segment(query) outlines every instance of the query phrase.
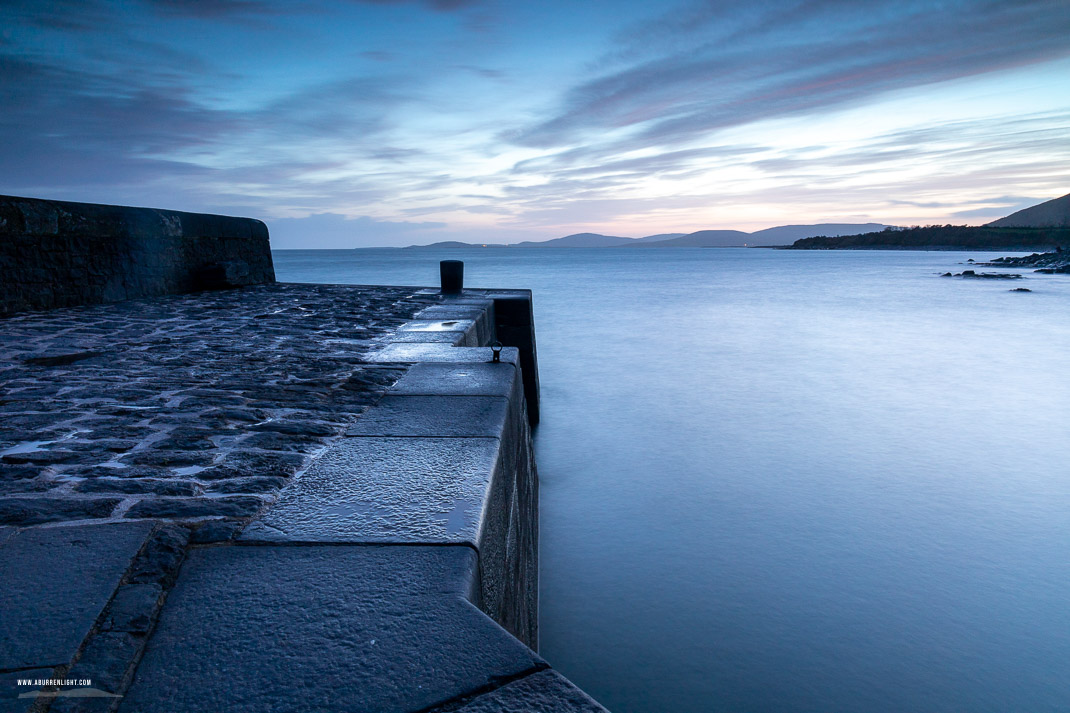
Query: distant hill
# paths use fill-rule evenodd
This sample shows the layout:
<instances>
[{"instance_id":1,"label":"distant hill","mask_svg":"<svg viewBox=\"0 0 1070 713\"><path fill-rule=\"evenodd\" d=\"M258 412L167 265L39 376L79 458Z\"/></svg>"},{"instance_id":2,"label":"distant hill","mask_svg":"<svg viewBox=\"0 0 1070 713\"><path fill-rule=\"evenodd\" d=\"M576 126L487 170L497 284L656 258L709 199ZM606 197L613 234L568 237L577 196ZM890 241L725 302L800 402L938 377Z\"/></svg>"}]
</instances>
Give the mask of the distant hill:
<instances>
[{"instance_id":1,"label":"distant hill","mask_svg":"<svg viewBox=\"0 0 1070 713\"><path fill-rule=\"evenodd\" d=\"M860 224L825 224L780 226L750 233L736 230L703 230L688 234L680 233L666 233L633 238L592 233L580 233L543 241L526 241L511 245L493 244L474 244L457 241L446 241L424 246L409 246L413 248L455 248L488 247L539 248L583 248L628 247L641 248L696 247L785 246L800 238L816 236L834 236L867 232L892 227L874 223Z\"/></svg>"},{"instance_id":2,"label":"distant hill","mask_svg":"<svg viewBox=\"0 0 1070 713\"><path fill-rule=\"evenodd\" d=\"M604 247L612 247L632 243L636 239L616 236L610 236L592 233L581 233L544 241L525 241L514 245L514 247L581 247L585 248Z\"/></svg>"},{"instance_id":3,"label":"distant hill","mask_svg":"<svg viewBox=\"0 0 1070 713\"><path fill-rule=\"evenodd\" d=\"M657 248L682 247L734 247L743 245L749 236L746 232L734 230L705 230L687 234L679 237L651 242L643 242L635 241L627 245L627 247Z\"/></svg>"},{"instance_id":4,"label":"distant hill","mask_svg":"<svg viewBox=\"0 0 1070 713\"><path fill-rule=\"evenodd\" d=\"M647 236L635 239L635 242L640 243L660 242L671 239L685 236L685 233L665 233L663 234L659 234Z\"/></svg>"},{"instance_id":5,"label":"distant hill","mask_svg":"<svg viewBox=\"0 0 1070 713\"><path fill-rule=\"evenodd\" d=\"M863 224L825 224L803 225L789 225L770 228L751 233L747 244L765 246L779 246L790 245L796 240L818 236L833 237L862 234L882 231L893 226L875 223Z\"/></svg>"},{"instance_id":6,"label":"distant hill","mask_svg":"<svg viewBox=\"0 0 1070 713\"><path fill-rule=\"evenodd\" d=\"M1066 228L1070 227L1070 193L1059 198L1053 199L1029 208L1018 211L1010 215L987 224L987 227L1000 228L1025 227L1041 228L1046 227L1059 227Z\"/></svg>"},{"instance_id":7,"label":"distant hill","mask_svg":"<svg viewBox=\"0 0 1070 713\"><path fill-rule=\"evenodd\" d=\"M510 246L503 244L480 244L467 243L459 241L443 241L425 245L416 245L408 246L404 249L424 249L428 248L445 249L454 249L480 247L504 248Z\"/></svg>"},{"instance_id":8,"label":"distant hill","mask_svg":"<svg viewBox=\"0 0 1070 713\"><path fill-rule=\"evenodd\" d=\"M814 237L798 240L792 245L791 249L847 249L922 250L1047 251L1059 246L1070 247L1070 228L1004 228L984 226L933 226L836 237Z\"/></svg>"}]
</instances>

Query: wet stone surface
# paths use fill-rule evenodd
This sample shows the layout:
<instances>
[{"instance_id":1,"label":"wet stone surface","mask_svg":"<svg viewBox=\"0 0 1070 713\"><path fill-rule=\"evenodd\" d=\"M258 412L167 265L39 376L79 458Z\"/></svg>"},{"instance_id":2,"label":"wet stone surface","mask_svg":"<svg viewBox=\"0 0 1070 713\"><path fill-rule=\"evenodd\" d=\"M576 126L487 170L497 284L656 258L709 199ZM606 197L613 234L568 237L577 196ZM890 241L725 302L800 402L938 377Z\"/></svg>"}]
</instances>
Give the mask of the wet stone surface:
<instances>
[{"instance_id":1,"label":"wet stone surface","mask_svg":"<svg viewBox=\"0 0 1070 713\"><path fill-rule=\"evenodd\" d=\"M436 297L404 288L277 284L15 315L0 320L0 525L25 525L66 520L118 519L134 517L185 519L250 517L405 373L404 365L366 362L365 356L380 349L399 326L436 301Z\"/></svg>"}]
</instances>

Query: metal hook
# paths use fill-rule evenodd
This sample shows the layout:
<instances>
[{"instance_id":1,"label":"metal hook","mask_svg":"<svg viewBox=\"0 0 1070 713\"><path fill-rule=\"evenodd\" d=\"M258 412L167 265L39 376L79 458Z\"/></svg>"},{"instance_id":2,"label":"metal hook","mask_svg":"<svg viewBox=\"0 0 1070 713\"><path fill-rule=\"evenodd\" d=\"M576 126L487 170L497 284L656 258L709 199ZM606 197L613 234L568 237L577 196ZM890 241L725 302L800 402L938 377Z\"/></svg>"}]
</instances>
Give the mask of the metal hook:
<instances>
[{"instance_id":1,"label":"metal hook","mask_svg":"<svg viewBox=\"0 0 1070 713\"><path fill-rule=\"evenodd\" d=\"M498 363L501 361L500 357L503 346L500 341L495 341L490 344L493 355L492 363Z\"/></svg>"}]
</instances>

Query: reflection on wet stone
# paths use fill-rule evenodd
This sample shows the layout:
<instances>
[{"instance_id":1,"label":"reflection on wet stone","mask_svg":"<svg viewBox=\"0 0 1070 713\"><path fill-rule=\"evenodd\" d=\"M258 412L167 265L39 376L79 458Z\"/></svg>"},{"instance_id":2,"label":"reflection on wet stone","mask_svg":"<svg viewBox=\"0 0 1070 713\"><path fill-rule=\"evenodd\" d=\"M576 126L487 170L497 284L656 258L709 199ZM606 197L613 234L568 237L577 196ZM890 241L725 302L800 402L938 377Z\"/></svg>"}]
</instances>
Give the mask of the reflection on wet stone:
<instances>
[{"instance_id":1,"label":"reflection on wet stone","mask_svg":"<svg viewBox=\"0 0 1070 713\"><path fill-rule=\"evenodd\" d=\"M226 291L133 300L121 303L19 314L0 320L0 520L16 525L76 519L139 517L190 519L217 517L249 518L406 372L404 365L365 363L363 356L382 347L384 338L435 300L406 288L271 284ZM205 531L203 542L229 539L239 519Z\"/></svg>"}]
</instances>

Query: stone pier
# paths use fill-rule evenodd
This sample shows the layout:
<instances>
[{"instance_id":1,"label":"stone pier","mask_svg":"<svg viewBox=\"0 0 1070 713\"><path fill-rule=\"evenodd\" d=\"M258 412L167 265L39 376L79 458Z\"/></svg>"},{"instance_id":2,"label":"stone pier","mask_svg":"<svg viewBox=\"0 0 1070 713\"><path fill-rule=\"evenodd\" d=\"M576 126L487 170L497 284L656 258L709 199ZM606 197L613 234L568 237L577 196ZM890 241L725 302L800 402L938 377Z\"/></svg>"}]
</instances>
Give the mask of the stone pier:
<instances>
[{"instance_id":1,"label":"stone pier","mask_svg":"<svg viewBox=\"0 0 1070 713\"><path fill-rule=\"evenodd\" d=\"M0 712L91 711L603 711L537 655L538 483L530 433L538 414L535 344L529 291L471 290L444 296L437 289L281 284L264 278L262 284L110 302L12 313L0 319ZM497 361L489 344L505 342Z\"/></svg>"}]
</instances>

